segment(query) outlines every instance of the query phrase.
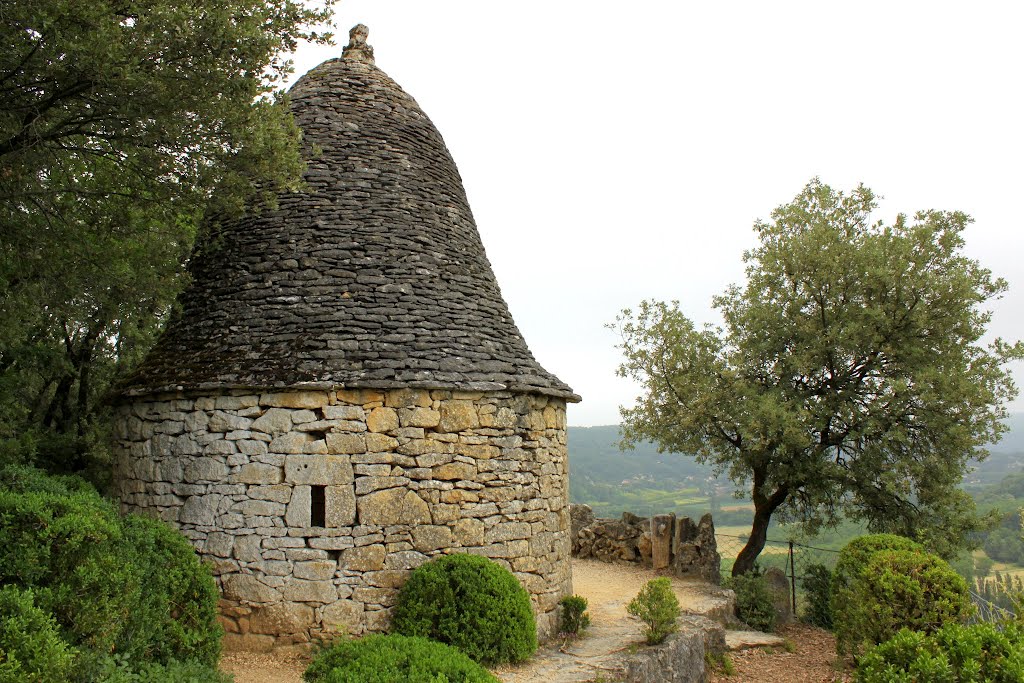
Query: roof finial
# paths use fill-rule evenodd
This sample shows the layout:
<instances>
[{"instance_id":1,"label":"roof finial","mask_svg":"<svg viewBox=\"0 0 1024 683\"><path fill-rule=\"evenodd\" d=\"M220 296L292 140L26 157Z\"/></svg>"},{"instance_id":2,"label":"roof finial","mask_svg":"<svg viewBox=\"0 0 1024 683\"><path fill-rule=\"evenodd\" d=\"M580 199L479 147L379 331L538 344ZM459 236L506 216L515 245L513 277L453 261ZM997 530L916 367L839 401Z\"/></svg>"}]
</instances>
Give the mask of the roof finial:
<instances>
[{"instance_id":1,"label":"roof finial","mask_svg":"<svg viewBox=\"0 0 1024 683\"><path fill-rule=\"evenodd\" d=\"M370 64L375 64L373 47L366 43L368 35L368 28L363 24L358 24L349 31L350 42L344 49L342 53L342 59L359 61Z\"/></svg>"}]
</instances>

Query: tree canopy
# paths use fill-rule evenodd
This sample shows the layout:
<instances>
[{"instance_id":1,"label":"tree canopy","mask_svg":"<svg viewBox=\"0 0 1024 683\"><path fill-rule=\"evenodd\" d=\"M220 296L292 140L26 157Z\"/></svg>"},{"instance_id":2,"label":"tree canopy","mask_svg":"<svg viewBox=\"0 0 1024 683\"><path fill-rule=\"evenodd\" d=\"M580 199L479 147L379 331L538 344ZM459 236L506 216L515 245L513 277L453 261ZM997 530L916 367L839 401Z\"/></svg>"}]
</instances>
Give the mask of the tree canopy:
<instances>
[{"instance_id":1,"label":"tree canopy","mask_svg":"<svg viewBox=\"0 0 1024 683\"><path fill-rule=\"evenodd\" d=\"M329 17L333 0L309 8L300 0L225 0L217 3L120 0L6 0L0 8L0 288L0 444L19 440L18 450L39 437L71 444L61 458L82 452L97 399L111 380L147 348L184 281L184 265L202 217L240 210L259 188L268 197L274 190L295 185L301 171L297 131L276 89L291 65L285 56L302 39L325 41L331 36L316 31Z\"/></svg>"},{"instance_id":2,"label":"tree canopy","mask_svg":"<svg viewBox=\"0 0 1024 683\"><path fill-rule=\"evenodd\" d=\"M653 440L664 450L687 453L728 473L738 487L748 487L755 509L751 533L733 568L734 575L750 571L763 547L771 517L798 523L812 533L845 517L865 521L872 530L893 532L916 538L949 555L977 521L971 501L958 487L970 457L984 457L984 445L1000 438L1006 403L1018 392L1005 363L1024 356L1024 345L981 341L992 315L985 305L1005 292L1008 284L963 254L963 231L971 220L965 213L928 210L897 217L891 225L870 220L876 196L863 185L846 195L814 179L793 201L774 210L770 221L754 223L760 245L744 254L747 284L732 286L713 300L724 324L699 328L674 303L643 301L635 311L625 310L616 320L625 359L618 374L638 380L645 389L634 407L622 409L625 441Z\"/></svg>"}]
</instances>

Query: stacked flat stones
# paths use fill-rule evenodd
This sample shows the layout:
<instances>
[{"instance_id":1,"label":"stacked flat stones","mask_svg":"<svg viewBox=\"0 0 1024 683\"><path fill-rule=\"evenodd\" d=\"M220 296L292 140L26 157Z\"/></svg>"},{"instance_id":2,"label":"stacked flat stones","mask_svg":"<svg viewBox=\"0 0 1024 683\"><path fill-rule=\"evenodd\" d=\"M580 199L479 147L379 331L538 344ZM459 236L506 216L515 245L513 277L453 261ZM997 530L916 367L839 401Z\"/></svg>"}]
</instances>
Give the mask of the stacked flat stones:
<instances>
[{"instance_id":1,"label":"stacked flat stones","mask_svg":"<svg viewBox=\"0 0 1024 683\"><path fill-rule=\"evenodd\" d=\"M508 312L480 241L457 170L438 132L413 99L374 65L363 27L356 27L342 59L327 61L300 79L289 93L308 162L304 191L279 196L278 205L223 224L198 248L192 264L193 281L164 336L123 391L117 417L116 485L125 509L153 514L176 524L214 568L223 591L221 610L230 648L294 645L338 632L359 633L385 630L398 588L412 569L439 553L470 552L493 558L510 568L532 594L541 637L554 633L558 599L571 592L565 404L580 398L536 362Z\"/></svg>"}]
</instances>

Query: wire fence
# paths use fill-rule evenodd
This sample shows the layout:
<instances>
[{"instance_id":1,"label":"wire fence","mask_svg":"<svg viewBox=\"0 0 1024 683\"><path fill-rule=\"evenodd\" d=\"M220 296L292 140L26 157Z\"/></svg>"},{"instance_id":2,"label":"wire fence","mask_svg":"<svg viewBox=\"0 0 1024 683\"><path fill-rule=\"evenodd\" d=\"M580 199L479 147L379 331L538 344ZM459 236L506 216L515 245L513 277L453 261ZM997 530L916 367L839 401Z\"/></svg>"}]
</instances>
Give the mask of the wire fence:
<instances>
[{"instance_id":1,"label":"wire fence","mask_svg":"<svg viewBox=\"0 0 1024 683\"><path fill-rule=\"evenodd\" d=\"M832 571L838 558L839 550L813 546L791 540L781 540L768 538L757 562L758 567L766 571L773 567L781 570L789 581L791 606L794 614L798 614L805 597L803 582L808 576L808 568L814 565L823 565ZM722 558L721 571L723 578L730 576L735 559L747 542L748 537L716 533L716 540L718 551Z\"/></svg>"}]
</instances>

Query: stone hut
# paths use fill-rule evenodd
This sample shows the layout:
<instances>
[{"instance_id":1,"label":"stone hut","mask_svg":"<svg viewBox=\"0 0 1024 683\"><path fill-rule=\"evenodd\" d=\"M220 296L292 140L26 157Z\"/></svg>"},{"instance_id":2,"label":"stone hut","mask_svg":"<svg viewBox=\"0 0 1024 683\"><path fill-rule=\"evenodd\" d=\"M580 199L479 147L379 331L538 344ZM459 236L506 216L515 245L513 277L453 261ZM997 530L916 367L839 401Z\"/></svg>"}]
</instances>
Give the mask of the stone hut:
<instances>
[{"instance_id":1,"label":"stone hut","mask_svg":"<svg viewBox=\"0 0 1024 683\"><path fill-rule=\"evenodd\" d=\"M438 131L413 99L375 65L361 25L341 58L324 62L297 81L289 94L308 163L303 191L280 195L277 205L222 224L198 246L190 267L194 277L164 335L119 395L115 482L124 510L150 513L175 524L214 567L222 592L221 610L230 648L294 645L337 632L355 634L385 630L397 590L412 569L438 554L465 552L490 557L511 569L532 596L541 638L555 631L557 601L571 590L565 405L580 397L536 362L507 310L483 247L456 167Z\"/></svg>"}]
</instances>

